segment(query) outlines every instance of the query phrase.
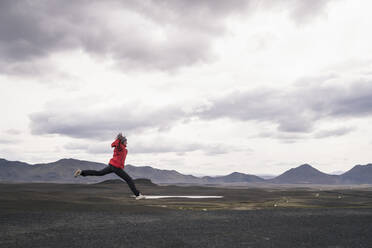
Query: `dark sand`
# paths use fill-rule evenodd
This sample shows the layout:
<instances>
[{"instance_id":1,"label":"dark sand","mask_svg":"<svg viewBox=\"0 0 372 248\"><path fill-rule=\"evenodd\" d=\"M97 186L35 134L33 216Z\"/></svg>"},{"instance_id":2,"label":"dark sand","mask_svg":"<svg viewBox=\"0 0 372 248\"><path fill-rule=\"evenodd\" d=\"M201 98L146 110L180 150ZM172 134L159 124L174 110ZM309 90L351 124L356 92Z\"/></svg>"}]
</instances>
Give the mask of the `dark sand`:
<instances>
[{"instance_id":1,"label":"dark sand","mask_svg":"<svg viewBox=\"0 0 372 248\"><path fill-rule=\"evenodd\" d=\"M306 188L262 189L257 188L235 189L204 187L178 187L174 186L156 187L137 185L145 194L158 195L224 195L223 199L181 199L173 198L137 201L132 198L125 184L78 185L74 184L0 184L0 247L287 247L372 247L372 196L370 188L319 190Z\"/></svg>"}]
</instances>

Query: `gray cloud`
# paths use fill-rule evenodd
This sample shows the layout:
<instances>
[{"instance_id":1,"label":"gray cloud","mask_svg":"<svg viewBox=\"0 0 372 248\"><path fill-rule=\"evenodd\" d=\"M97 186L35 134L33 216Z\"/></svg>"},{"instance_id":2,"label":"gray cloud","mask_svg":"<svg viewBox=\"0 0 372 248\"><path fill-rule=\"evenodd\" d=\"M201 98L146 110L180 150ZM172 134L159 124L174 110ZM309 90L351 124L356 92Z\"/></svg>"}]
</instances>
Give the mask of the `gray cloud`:
<instances>
[{"instance_id":1,"label":"gray cloud","mask_svg":"<svg viewBox=\"0 0 372 248\"><path fill-rule=\"evenodd\" d=\"M20 142L17 138L17 140L9 138L1 137L0 138L0 144L15 144Z\"/></svg>"},{"instance_id":2,"label":"gray cloud","mask_svg":"<svg viewBox=\"0 0 372 248\"><path fill-rule=\"evenodd\" d=\"M115 59L119 65L127 67L140 67L160 69L171 69L210 59L210 41L225 31L221 23L223 18L245 7L245 1L238 1L234 4L229 4L224 1L217 1L213 3L209 1L137 1L129 0L125 1L111 0L103 2L99 1L87 1L83 0L70 2L52 1L20 1L6 0L0 2L0 33L5 34L0 37L0 57L4 63L6 72L31 74L39 71L34 65L22 63L45 57L55 52L77 49L82 49L93 55L107 56Z\"/></svg>"},{"instance_id":3,"label":"gray cloud","mask_svg":"<svg viewBox=\"0 0 372 248\"><path fill-rule=\"evenodd\" d=\"M355 130L355 128L349 127L344 127L340 128L327 130L322 130L315 133L314 136L316 138L322 138L333 137L342 136L351 132L354 130Z\"/></svg>"},{"instance_id":4,"label":"gray cloud","mask_svg":"<svg viewBox=\"0 0 372 248\"><path fill-rule=\"evenodd\" d=\"M343 119L368 117L372 115L372 84L369 80L346 86L335 84L329 85L321 83L317 86L314 84L298 86L291 90L284 91L277 89L259 89L248 91L237 91L229 93L222 97L210 99L208 105L197 108L192 112L185 112L179 105L165 106L155 109L148 106L139 106L134 103L122 106L91 111L85 110L83 106L73 109L50 109L30 115L30 128L33 134L56 134L79 138L105 140L110 139L117 132L122 131L130 133L139 133L150 129L163 132L180 123L185 125L195 117L203 120L210 121L221 118L228 118L234 120L263 122L275 124L280 135L265 134L276 138L291 141L297 138L301 138L301 134L316 133L315 125L318 121L330 119ZM295 137L286 135L284 133L292 133L300 135ZM317 133L314 137L321 137L327 133ZM346 134L348 130L340 130L339 135ZM210 150L218 151L218 147ZM142 151L147 151L145 146ZM191 150L187 146L185 150Z\"/></svg>"},{"instance_id":5,"label":"gray cloud","mask_svg":"<svg viewBox=\"0 0 372 248\"><path fill-rule=\"evenodd\" d=\"M12 144L16 144L21 142L21 138L20 134L22 134L22 132L20 130L16 129L9 129L2 131L0 134L0 144L8 144L8 145Z\"/></svg>"},{"instance_id":6,"label":"gray cloud","mask_svg":"<svg viewBox=\"0 0 372 248\"><path fill-rule=\"evenodd\" d=\"M274 138L279 140L284 143L294 143L300 141L306 140L312 138L320 139L332 137L337 137L345 135L355 130L355 128L353 127L342 127L338 128L330 129L325 129L317 131L310 135L309 133L302 133L284 132L280 132L268 131L259 133L257 136L253 136L253 138Z\"/></svg>"},{"instance_id":7,"label":"gray cloud","mask_svg":"<svg viewBox=\"0 0 372 248\"><path fill-rule=\"evenodd\" d=\"M64 135L76 138L107 139L111 139L114 133L122 131L129 132L141 131L145 129L156 129L159 131L165 131L172 127L174 123L184 118L184 113L180 107L176 106L171 106L160 109L142 109L138 106L126 105L125 106L106 109L94 112L84 111L83 107L72 110L63 109L59 110L48 109L43 112L35 113L30 115L30 127L32 134L57 134Z\"/></svg>"},{"instance_id":8,"label":"gray cloud","mask_svg":"<svg viewBox=\"0 0 372 248\"><path fill-rule=\"evenodd\" d=\"M109 142L104 143L100 143L84 142L86 143L78 142L72 142L65 144L63 147L64 149L72 151L77 151L81 152L82 151L91 154L108 154L112 153L112 149Z\"/></svg>"},{"instance_id":9,"label":"gray cloud","mask_svg":"<svg viewBox=\"0 0 372 248\"><path fill-rule=\"evenodd\" d=\"M273 122L279 125L278 130L290 132L309 132L312 128L311 121L314 117L314 113L306 108L306 103L299 98L298 97L288 96L288 93L274 89L258 89L256 90L246 92L238 91L231 93L221 98L215 99L211 101L211 105L207 107L204 111L201 111L197 114L199 118L204 119L211 120L219 118L229 118L244 121L264 121Z\"/></svg>"},{"instance_id":10,"label":"gray cloud","mask_svg":"<svg viewBox=\"0 0 372 248\"><path fill-rule=\"evenodd\" d=\"M293 0L288 2L293 6L290 13L290 16L298 22L296 23L304 23L309 22L313 17L314 19L314 15L325 14L325 10L330 1L328 0L316 0L308 1L297 0Z\"/></svg>"},{"instance_id":11,"label":"gray cloud","mask_svg":"<svg viewBox=\"0 0 372 248\"><path fill-rule=\"evenodd\" d=\"M144 141L138 141L134 139L130 143L128 147L130 153L137 154L148 154L171 153L175 153L179 155L183 155L189 152L202 151L205 155L212 156L216 155L229 153L229 152L241 150L228 145L218 144L207 144L195 142L191 143L178 142L178 141L163 139L160 140L143 142ZM64 148L68 150L75 151L84 151L88 153L95 154L104 154L111 153L110 143L89 143L73 142L65 145Z\"/></svg>"},{"instance_id":12,"label":"gray cloud","mask_svg":"<svg viewBox=\"0 0 372 248\"><path fill-rule=\"evenodd\" d=\"M225 27L223 22L226 17L236 14L245 15L250 12L260 10L265 11L273 6L280 6L284 9L289 9L295 19L299 19L314 15L322 10L328 1L311 1L311 5L299 0L278 1L268 0L264 1L252 0L227 1L221 0L211 1L207 0L197 1L183 0L143 1L126 0L90 1L85 0L71 1L43 0L34 1L18 0L2 0L0 4L0 37L0 72L15 75L36 75L50 67L47 57L57 52L83 50L93 56L114 59L119 67L124 70L136 68L145 69L173 70L178 68L213 59L211 48L212 42L225 33Z\"/></svg>"},{"instance_id":13,"label":"gray cloud","mask_svg":"<svg viewBox=\"0 0 372 248\"><path fill-rule=\"evenodd\" d=\"M132 147L131 152L136 153L164 153L173 152L178 154L183 155L188 152L201 151L206 155L211 156L229 153L230 152L243 150L228 145L220 144L207 144L195 142L193 143L183 143L172 141L164 142L140 143L135 143ZM250 149L247 150L250 151Z\"/></svg>"},{"instance_id":14,"label":"gray cloud","mask_svg":"<svg viewBox=\"0 0 372 248\"><path fill-rule=\"evenodd\" d=\"M314 125L317 121L332 118L336 119L362 117L368 116L372 115L372 82L368 81L357 82L349 86L327 85L321 82L317 85L313 84L306 86L296 87L294 90L286 91L275 89L260 89L249 91L236 91L210 101L209 105L200 108L196 114L200 119L211 120L221 118L228 118L243 121L262 121L276 124L279 131L287 132L310 133L314 131Z\"/></svg>"},{"instance_id":15,"label":"gray cloud","mask_svg":"<svg viewBox=\"0 0 372 248\"><path fill-rule=\"evenodd\" d=\"M132 153L165 153L172 152L180 154L188 152L191 152L199 150L201 148L199 144L184 144L167 143L156 141L158 142L150 143L139 143L135 144L131 150Z\"/></svg>"},{"instance_id":16,"label":"gray cloud","mask_svg":"<svg viewBox=\"0 0 372 248\"><path fill-rule=\"evenodd\" d=\"M347 116L353 116L357 117L361 116L370 115L372 112L372 81L362 83L358 83L353 85L346 91L340 92L340 96L335 97L332 108L330 112L331 116L338 116L342 117Z\"/></svg>"},{"instance_id":17,"label":"gray cloud","mask_svg":"<svg viewBox=\"0 0 372 248\"><path fill-rule=\"evenodd\" d=\"M5 133L9 135L18 135L22 133L23 132L17 129L7 129L9 130L5 130Z\"/></svg>"},{"instance_id":18,"label":"gray cloud","mask_svg":"<svg viewBox=\"0 0 372 248\"><path fill-rule=\"evenodd\" d=\"M267 132L262 132L257 135L253 136L253 138L271 138L279 140L283 143L294 143L300 140L304 140L309 138L307 134L301 133L286 132L282 132L266 131Z\"/></svg>"}]
</instances>

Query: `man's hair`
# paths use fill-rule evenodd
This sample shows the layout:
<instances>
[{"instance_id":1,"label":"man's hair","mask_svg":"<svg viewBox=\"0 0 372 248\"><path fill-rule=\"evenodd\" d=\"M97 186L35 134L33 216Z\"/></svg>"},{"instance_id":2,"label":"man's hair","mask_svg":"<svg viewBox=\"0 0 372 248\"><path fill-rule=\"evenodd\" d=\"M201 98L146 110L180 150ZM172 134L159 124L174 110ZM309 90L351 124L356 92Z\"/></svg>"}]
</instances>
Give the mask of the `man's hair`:
<instances>
[{"instance_id":1,"label":"man's hair","mask_svg":"<svg viewBox=\"0 0 372 248\"><path fill-rule=\"evenodd\" d=\"M122 144L123 143L124 144L127 140L128 139L124 136L122 136L120 140Z\"/></svg>"},{"instance_id":2,"label":"man's hair","mask_svg":"<svg viewBox=\"0 0 372 248\"><path fill-rule=\"evenodd\" d=\"M118 138L122 144L125 144L123 143L127 141L127 140L126 136L123 136L122 133L119 133L117 136L117 140Z\"/></svg>"}]
</instances>

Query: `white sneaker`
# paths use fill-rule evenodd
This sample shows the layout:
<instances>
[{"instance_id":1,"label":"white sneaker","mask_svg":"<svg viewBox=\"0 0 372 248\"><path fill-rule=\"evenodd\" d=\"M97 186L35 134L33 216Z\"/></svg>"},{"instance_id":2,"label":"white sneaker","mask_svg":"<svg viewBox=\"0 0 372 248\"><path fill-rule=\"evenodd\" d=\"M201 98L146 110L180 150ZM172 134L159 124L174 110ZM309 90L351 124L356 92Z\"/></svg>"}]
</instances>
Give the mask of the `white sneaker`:
<instances>
[{"instance_id":1,"label":"white sneaker","mask_svg":"<svg viewBox=\"0 0 372 248\"><path fill-rule=\"evenodd\" d=\"M146 197L144 195L140 194L138 196L137 195L135 199L138 200L142 199L146 199Z\"/></svg>"},{"instance_id":2,"label":"white sneaker","mask_svg":"<svg viewBox=\"0 0 372 248\"><path fill-rule=\"evenodd\" d=\"M82 171L79 169L77 169L74 174L74 177L76 177L80 176Z\"/></svg>"}]
</instances>

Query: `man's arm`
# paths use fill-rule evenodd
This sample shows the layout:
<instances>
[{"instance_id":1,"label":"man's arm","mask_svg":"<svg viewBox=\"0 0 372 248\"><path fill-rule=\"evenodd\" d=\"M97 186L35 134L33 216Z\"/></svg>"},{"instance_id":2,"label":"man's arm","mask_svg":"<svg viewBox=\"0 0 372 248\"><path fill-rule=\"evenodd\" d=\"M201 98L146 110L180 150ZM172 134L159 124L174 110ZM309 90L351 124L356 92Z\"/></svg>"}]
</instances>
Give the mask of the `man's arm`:
<instances>
[{"instance_id":1,"label":"man's arm","mask_svg":"<svg viewBox=\"0 0 372 248\"><path fill-rule=\"evenodd\" d=\"M115 147L119 145L120 140L118 139L116 139L111 145L111 147Z\"/></svg>"}]
</instances>

